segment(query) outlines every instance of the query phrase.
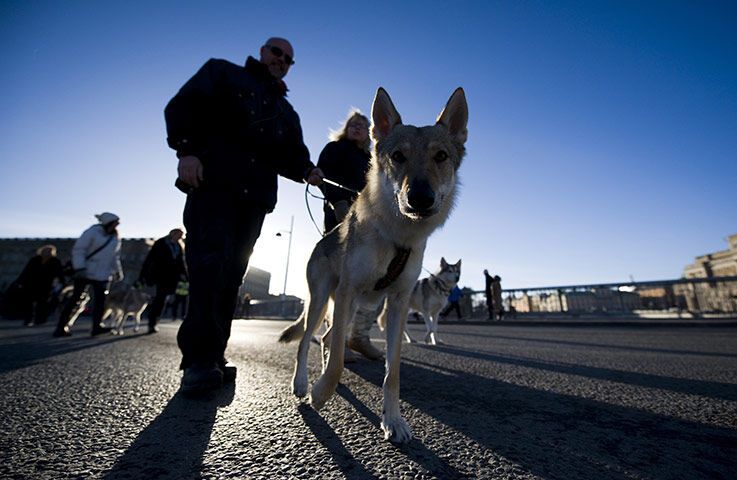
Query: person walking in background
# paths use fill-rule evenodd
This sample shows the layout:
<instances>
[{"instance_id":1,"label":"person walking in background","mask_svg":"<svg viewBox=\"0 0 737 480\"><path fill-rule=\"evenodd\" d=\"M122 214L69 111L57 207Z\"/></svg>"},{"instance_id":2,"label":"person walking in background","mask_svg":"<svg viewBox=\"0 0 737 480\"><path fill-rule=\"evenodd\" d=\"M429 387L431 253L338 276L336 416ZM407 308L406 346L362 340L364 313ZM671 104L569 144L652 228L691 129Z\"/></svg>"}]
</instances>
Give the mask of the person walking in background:
<instances>
[{"instance_id":1,"label":"person walking in background","mask_svg":"<svg viewBox=\"0 0 737 480\"><path fill-rule=\"evenodd\" d=\"M89 286L92 290L92 336L110 332L111 328L101 326L107 287L110 281L120 281L124 278L120 257L121 244L117 230L119 223L119 217L109 211L95 216L99 223L88 228L75 243L72 250L72 266L74 270L74 288L72 296L61 311L57 327L53 333L53 337L64 337L71 336L69 329L70 320L78 314L78 303L82 295Z\"/></svg>"},{"instance_id":2,"label":"person walking in background","mask_svg":"<svg viewBox=\"0 0 737 480\"><path fill-rule=\"evenodd\" d=\"M170 312L172 320L183 319L186 315L186 311L189 288L189 282L186 275L182 275L177 283L173 299L170 306Z\"/></svg>"},{"instance_id":3,"label":"person walking in background","mask_svg":"<svg viewBox=\"0 0 737 480\"><path fill-rule=\"evenodd\" d=\"M462 321L463 317L461 311L459 302L463 295L461 290L456 284L451 291L448 297L448 303L445 307L440 314L440 317L446 317L451 311L455 310L458 319Z\"/></svg>"},{"instance_id":4,"label":"person walking in background","mask_svg":"<svg viewBox=\"0 0 737 480\"><path fill-rule=\"evenodd\" d=\"M485 269L483 272L485 279L485 295L487 308L488 312L488 316L487 320L494 320L494 312L492 292L492 287L493 277L487 272L489 271Z\"/></svg>"},{"instance_id":5,"label":"person walking in background","mask_svg":"<svg viewBox=\"0 0 737 480\"><path fill-rule=\"evenodd\" d=\"M322 150L317 165L328 179L349 189L341 188L325 182L320 186L325 198L323 209L324 213L324 234L326 234L342 222L359 193L365 186L366 176L370 163L369 119L356 109L350 111L340 130L331 133L330 137L331 141ZM348 347L370 359L376 360L382 358L382 352L371 344L369 332L376 319L374 312L366 312L359 310L355 316L347 342Z\"/></svg>"},{"instance_id":6,"label":"person walking in background","mask_svg":"<svg viewBox=\"0 0 737 480\"><path fill-rule=\"evenodd\" d=\"M322 150L317 165L328 179L350 189L351 191L326 183L320 186L325 198L324 207L324 234L328 233L343 220L358 193L364 188L366 181L365 177L370 163L370 156L369 119L357 110L352 110L339 131L330 133L331 141Z\"/></svg>"},{"instance_id":7,"label":"person walking in background","mask_svg":"<svg viewBox=\"0 0 737 480\"><path fill-rule=\"evenodd\" d=\"M501 321L504 313L504 310L502 300L502 295L501 278L497 275L495 275L492 280L491 287L492 296L493 312L493 318L497 320L497 321Z\"/></svg>"},{"instance_id":8,"label":"person walking in background","mask_svg":"<svg viewBox=\"0 0 737 480\"><path fill-rule=\"evenodd\" d=\"M251 293L247 291L243 297L242 306L242 310L243 318L247 318L246 319L250 318L251 314L251 303L253 299Z\"/></svg>"},{"instance_id":9,"label":"person walking in background","mask_svg":"<svg viewBox=\"0 0 737 480\"><path fill-rule=\"evenodd\" d=\"M55 245L45 245L37 249L36 254L28 262L16 281L23 298L23 304L24 324L28 326L45 324L52 307L51 298L52 289L55 281L59 284L63 284L64 280L62 265L56 255L57 251Z\"/></svg>"},{"instance_id":10,"label":"person walking in background","mask_svg":"<svg viewBox=\"0 0 737 480\"><path fill-rule=\"evenodd\" d=\"M184 371L180 391L186 395L199 395L235 380L236 368L227 365L224 354L229 340L238 291L266 214L272 211L277 203L277 175L318 186L324 174L310 161L308 148L304 144L299 117L286 98L287 87L283 80L294 63L293 47L285 38L269 38L261 47L258 60L250 56L243 67L221 59L210 59L181 88L165 108L168 145L175 150L179 160L177 186L188 194L183 219L187 230L186 259L190 283L188 312L176 336L182 355L180 366Z\"/></svg>"},{"instance_id":11,"label":"person walking in background","mask_svg":"<svg viewBox=\"0 0 737 480\"><path fill-rule=\"evenodd\" d=\"M167 296L175 293L180 278L187 276L184 260L184 251L181 241L184 233L182 229L176 228L170 231L168 235L156 240L144 261L139 278L140 282L150 286L155 286L156 290L154 298L148 308L148 334L158 333L157 323L165 307Z\"/></svg>"}]
</instances>

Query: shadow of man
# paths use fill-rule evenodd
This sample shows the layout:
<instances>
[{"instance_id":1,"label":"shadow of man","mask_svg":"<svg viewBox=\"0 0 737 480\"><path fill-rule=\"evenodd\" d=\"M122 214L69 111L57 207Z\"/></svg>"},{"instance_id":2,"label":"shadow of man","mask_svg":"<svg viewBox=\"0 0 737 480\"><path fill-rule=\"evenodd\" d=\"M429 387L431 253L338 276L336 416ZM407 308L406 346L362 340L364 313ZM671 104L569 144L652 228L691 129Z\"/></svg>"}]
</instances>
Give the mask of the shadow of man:
<instances>
[{"instance_id":1,"label":"shadow of man","mask_svg":"<svg viewBox=\"0 0 737 480\"><path fill-rule=\"evenodd\" d=\"M203 399L190 399L177 393L163 410L139 435L133 443L106 474L104 478L108 479L173 478L201 478L204 453L208 446L218 408L229 405L233 400L236 386L232 383L226 385L210 397Z\"/></svg>"}]
</instances>

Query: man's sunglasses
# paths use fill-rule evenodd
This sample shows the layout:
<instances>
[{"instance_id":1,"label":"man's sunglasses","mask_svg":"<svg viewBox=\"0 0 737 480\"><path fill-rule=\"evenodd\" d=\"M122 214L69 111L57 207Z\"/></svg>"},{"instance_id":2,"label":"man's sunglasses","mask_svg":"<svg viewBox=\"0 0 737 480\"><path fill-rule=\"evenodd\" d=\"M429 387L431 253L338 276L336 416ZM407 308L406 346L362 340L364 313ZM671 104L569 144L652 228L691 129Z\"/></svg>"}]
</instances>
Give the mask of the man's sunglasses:
<instances>
[{"instance_id":1,"label":"man's sunglasses","mask_svg":"<svg viewBox=\"0 0 737 480\"><path fill-rule=\"evenodd\" d=\"M295 63L293 59L290 55L285 53L282 49L276 46L266 44L265 46L269 48L272 54L279 58L283 56L285 61L288 65L292 65Z\"/></svg>"}]
</instances>

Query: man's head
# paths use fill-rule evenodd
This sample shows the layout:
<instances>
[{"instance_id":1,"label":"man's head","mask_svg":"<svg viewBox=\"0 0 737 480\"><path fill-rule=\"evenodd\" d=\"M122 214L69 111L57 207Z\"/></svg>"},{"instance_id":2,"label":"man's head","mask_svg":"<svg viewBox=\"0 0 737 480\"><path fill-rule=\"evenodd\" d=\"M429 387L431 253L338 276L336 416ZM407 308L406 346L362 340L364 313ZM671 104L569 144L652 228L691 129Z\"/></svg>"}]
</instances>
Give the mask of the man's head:
<instances>
[{"instance_id":1,"label":"man's head","mask_svg":"<svg viewBox=\"0 0 737 480\"><path fill-rule=\"evenodd\" d=\"M267 40L260 50L260 61L267 66L271 75L278 79L285 77L288 72L290 67L294 62L294 52L290 43L285 39L277 37L272 37Z\"/></svg>"},{"instance_id":2,"label":"man's head","mask_svg":"<svg viewBox=\"0 0 737 480\"><path fill-rule=\"evenodd\" d=\"M169 237L172 241L177 242L182 238L184 233L182 229L177 228L173 229L169 232Z\"/></svg>"}]
</instances>

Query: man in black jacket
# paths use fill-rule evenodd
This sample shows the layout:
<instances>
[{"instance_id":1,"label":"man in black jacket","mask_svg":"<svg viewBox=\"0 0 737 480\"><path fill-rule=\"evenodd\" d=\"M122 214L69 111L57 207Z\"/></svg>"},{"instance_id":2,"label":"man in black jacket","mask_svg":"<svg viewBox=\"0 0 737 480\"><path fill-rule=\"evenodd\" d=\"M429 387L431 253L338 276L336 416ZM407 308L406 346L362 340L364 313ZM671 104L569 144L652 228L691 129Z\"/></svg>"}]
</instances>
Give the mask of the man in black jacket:
<instances>
[{"instance_id":1,"label":"man in black jacket","mask_svg":"<svg viewBox=\"0 0 737 480\"><path fill-rule=\"evenodd\" d=\"M182 276L186 277L186 270L184 262L184 252L180 242L183 236L183 230L176 228L170 231L168 235L159 239L154 243L143 264L139 279L143 283L156 286L156 293L148 309L148 333L150 334L158 332L157 322L164 308L167 296L175 293L177 284Z\"/></svg>"},{"instance_id":2,"label":"man in black jacket","mask_svg":"<svg viewBox=\"0 0 737 480\"><path fill-rule=\"evenodd\" d=\"M182 393L196 395L218 387L225 381L234 381L235 369L226 368L224 354L229 337L239 287L266 214L275 208L278 175L300 182L318 185L324 175L310 160L308 150L303 141L299 117L286 99L287 88L282 80L294 62L292 45L283 38L270 38L260 49L259 61L249 56L244 67L223 60L209 59L171 100L165 110L169 146L175 150L179 159L177 185L188 193L183 222L187 230L186 259L190 282L188 311L178 333L178 342L182 355Z\"/></svg>"}]
</instances>

